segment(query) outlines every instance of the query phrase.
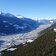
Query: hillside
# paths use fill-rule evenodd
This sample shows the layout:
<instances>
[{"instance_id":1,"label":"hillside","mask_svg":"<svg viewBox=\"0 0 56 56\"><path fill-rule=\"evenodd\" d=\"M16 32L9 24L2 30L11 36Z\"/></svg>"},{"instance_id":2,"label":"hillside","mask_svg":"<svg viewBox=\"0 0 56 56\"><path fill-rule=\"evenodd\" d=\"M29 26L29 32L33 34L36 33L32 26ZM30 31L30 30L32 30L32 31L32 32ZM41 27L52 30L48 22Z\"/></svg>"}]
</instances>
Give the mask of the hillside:
<instances>
[{"instance_id":1,"label":"hillside","mask_svg":"<svg viewBox=\"0 0 56 56\"><path fill-rule=\"evenodd\" d=\"M53 29L49 29L45 34L38 38L33 42L31 43L27 43L27 45L14 46L17 47L17 50L10 52L12 51L6 51L6 50L2 52L2 56L56 56L56 41L55 43L56 39L55 41L56 37L56 32L53 31Z\"/></svg>"},{"instance_id":2,"label":"hillside","mask_svg":"<svg viewBox=\"0 0 56 56\"><path fill-rule=\"evenodd\" d=\"M26 17L22 18L18 18L15 16L9 13L1 13L0 16L0 35L8 35L17 34L29 32L35 29L40 25L43 23L38 23L38 22L29 18L24 18Z\"/></svg>"}]
</instances>

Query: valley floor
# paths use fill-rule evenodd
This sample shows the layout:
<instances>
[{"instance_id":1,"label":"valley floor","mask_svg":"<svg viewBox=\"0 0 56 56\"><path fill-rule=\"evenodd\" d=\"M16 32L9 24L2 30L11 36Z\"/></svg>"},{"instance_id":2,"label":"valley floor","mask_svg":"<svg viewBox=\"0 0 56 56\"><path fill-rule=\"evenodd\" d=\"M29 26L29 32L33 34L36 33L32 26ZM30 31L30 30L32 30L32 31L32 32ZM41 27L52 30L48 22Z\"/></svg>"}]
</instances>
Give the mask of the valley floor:
<instances>
[{"instance_id":1,"label":"valley floor","mask_svg":"<svg viewBox=\"0 0 56 56\"><path fill-rule=\"evenodd\" d=\"M22 34L13 35L7 36L2 36L1 35L0 40L5 41L1 47L0 46L0 51L1 51L15 45L24 44L27 42L29 42L29 40L34 40L39 36L38 32L39 33L44 30L51 26L51 24L45 24L38 27L38 28L28 33Z\"/></svg>"},{"instance_id":2,"label":"valley floor","mask_svg":"<svg viewBox=\"0 0 56 56\"><path fill-rule=\"evenodd\" d=\"M38 38L33 42L32 43L28 43L28 44L24 46L25 45L13 46L17 48L15 51L6 51L6 50L3 52L1 53L3 53L2 56L56 56L56 32L53 31L53 29L49 29L46 33Z\"/></svg>"}]
</instances>

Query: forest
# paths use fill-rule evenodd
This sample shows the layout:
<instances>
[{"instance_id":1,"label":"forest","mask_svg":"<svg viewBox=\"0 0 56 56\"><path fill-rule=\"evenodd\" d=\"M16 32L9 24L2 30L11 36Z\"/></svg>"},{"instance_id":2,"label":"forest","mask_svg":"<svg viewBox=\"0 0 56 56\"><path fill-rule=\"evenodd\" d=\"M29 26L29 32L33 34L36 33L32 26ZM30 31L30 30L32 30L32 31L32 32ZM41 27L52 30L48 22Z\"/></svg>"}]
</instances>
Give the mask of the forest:
<instances>
[{"instance_id":1,"label":"forest","mask_svg":"<svg viewBox=\"0 0 56 56\"><path fill-rule=\"evenodd\" d=\"M7 50L2 51L2 56L56 56L56 40L55 42L56 36L56 32L53 31L53 29L49 29L46 33L41 36L31 43L26 43L25 45L13 46L17 48L17 50L10 52L12 51L5 51Z\"/></svg>"}]
</instances>

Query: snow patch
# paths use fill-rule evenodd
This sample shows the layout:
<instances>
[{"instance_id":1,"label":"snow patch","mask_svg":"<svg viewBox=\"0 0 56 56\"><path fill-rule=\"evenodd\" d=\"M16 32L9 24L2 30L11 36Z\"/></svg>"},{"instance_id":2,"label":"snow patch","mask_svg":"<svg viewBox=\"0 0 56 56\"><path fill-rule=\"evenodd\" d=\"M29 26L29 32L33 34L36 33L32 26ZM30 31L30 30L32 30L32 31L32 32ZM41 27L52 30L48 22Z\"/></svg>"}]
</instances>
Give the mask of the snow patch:
<instances>
[{"instance_id":1,"label":"snow patch","mask_svg":"<svg viewBox=\"0 0 56 56\"><path fill-rule=\"evenodd\" d=\"M50 19L50 23L53 23L52 19L51 21Z\"/></svg>"},{"instance_id":2,"label":"snow patch","mask_svg":"<svg viewBox=\"0 0 56 56\"><path fill-rule=\"evenodd\" d=\"M56 28L52 29L55 31L53 32L56 32Z\"/></svg>"},{"instance_id":3,"label":"snow patch","mask_svg":"<svg viewBox=\"0 0 56 56\"><path fill-rule=\"evenodd\" d=\"M19 15L15 17L19 18L25 18L23 16Z\"/></svg>"},{"instance_id":4,"label":"snow patch","mask_svg":"<svg viewBox=\"0 0 56 56\"><path fill-rule=\"evenodd\" d=\"M7 23L7 21L2 21L3 23Z\"/></svg>"},{"instance_id":5,"label":"snow patch","mask_svg":"<svg viewBox=\"0 0 56 56\"><path fill-rule=\"evenodd\" d=\"M13 51L17 49L18 48L11 48L7 49L7 51Z\"/></svg>"},{"instance_id":6,"label":"snow patch","mask_svg":"<svg viewBox=\"0 0 56 56\"><path fill-rule=\"evenodd\" d=\"M29 39L28 38L27 42L30 43L34 41L35 40Z\"/></svg>"}]
</instances>

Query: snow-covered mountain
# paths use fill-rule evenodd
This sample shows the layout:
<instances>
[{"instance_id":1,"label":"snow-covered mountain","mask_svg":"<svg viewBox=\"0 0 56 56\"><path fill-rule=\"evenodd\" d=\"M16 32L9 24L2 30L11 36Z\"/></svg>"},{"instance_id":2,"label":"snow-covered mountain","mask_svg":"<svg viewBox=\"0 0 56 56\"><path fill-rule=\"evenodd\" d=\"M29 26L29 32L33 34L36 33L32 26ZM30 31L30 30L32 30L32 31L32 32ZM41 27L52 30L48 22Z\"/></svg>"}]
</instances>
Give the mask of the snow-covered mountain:
<instances>
[{"instance_id":1,"label":"snow-covered mountain","mask_svg":"<svg viewBox=\"0 0 56 56\"><path fill-rule=\"evenodd\" d=\"M1 13L0 16L0 35L3 34L1 35L6 34L4 35L11 34L16 34L28 32L37 28L40 24L38 22L28 18L23 17L25 18L21 17L23 19L20 19L20 17L17 17L11 14L7 13L8 14Z\"/></svg>"},{"instance_id":2,"label":"snow-covered mountain","mask_svg":"<svg viewBox=\"0 0 56 56\"><path fill-rule=\"evenodd\" d=\"M37 19L38 22L42 24L53 23L55 22L51 19L50 20L46 19Z\"/></svg>"},{"instance_id":3,"label":"snow-covered mountain","mask_svg":"<svg viewBox=\"0 0 56 56\"><path fill-rule=\"evenodd\" d=\"M35 21L37 20L32 20L32 19L21 16L22 15L15 16L9 13L4 14L6 13L1 13L0 16L0 35L5 35L16 34L29 32L35 29L39 26L43 24L46 24L51 22L48 20L41 20L39 21L40 20Z\"/></svg>"},{"instance_id":4,"label":"snow-covered mountain","mask_svg":"<svg viewBox=\"0 0 56 56\"><path fill-rule=\"evenodd\" d=\"M6 17L17 17L9 13L4 13L2 11L0 15Z\"/></svg>"},{"instance_id":5,"label":"snow-covered mountain","mask_svg":"<svg viewBox=\"0 0 56 56\"><path fill-rule=\"evenodd\" d=\"M3 14L5 13L1 13L0 16L0 50L2 50L8 48L9 45L9 47L15 44L18 45L22 43L22 44L28 42L26 41L30 42L28 40L34 39L32 40L36 39L37 35L38 37L38 33L51 26L53 22L52 21L54 20L32 20L31 18L27 18L20 15L19 16L15 16L9 13ZM1 35L2 35L2 36L1 37Z\"/></svg>"}]
</instances>

